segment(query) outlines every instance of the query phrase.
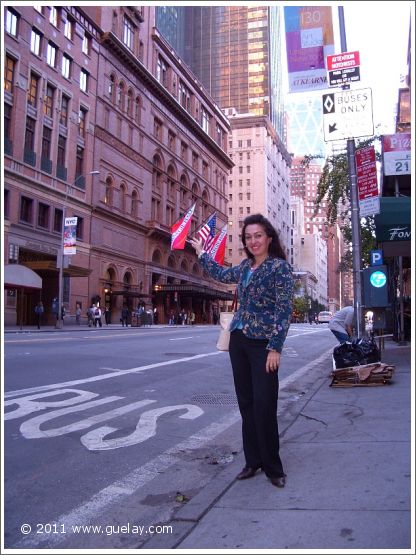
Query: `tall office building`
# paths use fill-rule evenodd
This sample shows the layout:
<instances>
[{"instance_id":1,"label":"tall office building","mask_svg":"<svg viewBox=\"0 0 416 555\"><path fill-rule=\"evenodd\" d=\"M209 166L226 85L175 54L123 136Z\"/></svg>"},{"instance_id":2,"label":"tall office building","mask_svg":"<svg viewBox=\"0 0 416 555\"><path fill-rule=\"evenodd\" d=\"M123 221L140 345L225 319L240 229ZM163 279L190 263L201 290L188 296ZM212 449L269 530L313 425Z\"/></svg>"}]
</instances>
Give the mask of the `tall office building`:
<instances>
[{"instance_id":1,"label":"tall office building","mask_svg":"<svg viewBox=\"0 0 416 555\"><path fill-rule=\"evenodd\" d=\"M202 7L156 7L156 25L161 33L188 65L222 109L235 109L237 113L269 117L279 136L283 139L284 127L283 123L284 113L282 84L281 41L281 11L279 7L271 6L224 6Z\"/></svg>"}]
</instances>

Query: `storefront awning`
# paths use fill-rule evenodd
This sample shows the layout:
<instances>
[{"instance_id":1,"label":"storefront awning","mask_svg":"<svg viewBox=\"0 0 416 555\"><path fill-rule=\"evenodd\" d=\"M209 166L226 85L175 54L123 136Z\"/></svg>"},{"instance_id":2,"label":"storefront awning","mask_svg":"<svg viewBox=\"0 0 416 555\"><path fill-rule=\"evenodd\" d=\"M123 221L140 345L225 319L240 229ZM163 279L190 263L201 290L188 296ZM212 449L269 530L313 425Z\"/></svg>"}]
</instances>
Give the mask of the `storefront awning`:
<instances>
[{"instance_id":1,"label":"storefront awning","mask_svg":"<svg viewBox=\"0 0 416 555\"><path fill-rule=\"evenodd\" d=\"M187 296L207 299L208 298L218 300L233 300L233 293L231 293L204 286L193 284L162 284L160 285L155 285L153 289L155 293L163 293L176 292Z\"/></svg>"},{"instance_id":2,"label":"storefront awning","mask_svg":"<svg viewBox=\"0 0 416 555\"><path fill-rule=\"evenodd\" d=\"M16 264L9 264L4 266L4 287L12 289L22 288L27 289L33 289L37 290L42 289L42 278L28 267Z\"/></svg>"},{"instance_id":3,"label":"storefront awning","mask_svg":"<svg viewBox=\"0 0 416 555\"><path fill-rule=\"evenodd\" d=\"M375 216L376 234L377 243L381 243L385 256L410 256L411 236L411 197L380 197L380 213Z\"/></svg>"}]
</instances>

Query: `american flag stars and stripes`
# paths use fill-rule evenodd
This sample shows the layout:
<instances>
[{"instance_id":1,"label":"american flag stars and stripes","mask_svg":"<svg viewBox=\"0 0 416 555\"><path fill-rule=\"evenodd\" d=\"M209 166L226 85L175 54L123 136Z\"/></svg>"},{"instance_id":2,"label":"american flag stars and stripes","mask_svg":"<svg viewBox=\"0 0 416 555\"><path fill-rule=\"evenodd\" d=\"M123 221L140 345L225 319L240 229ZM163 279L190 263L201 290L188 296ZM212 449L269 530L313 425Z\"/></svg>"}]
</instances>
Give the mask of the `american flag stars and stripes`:
<instances>
[{"instance_id":1,"label":"american flag stars and stripes","mask_svg":"<svg viewBox=\"0 0 416 555\"><path fill-rule=\"evenodd\" d=\"M203 247L208 253L212 245L215 237L216 223L216 213L213 213L208 219L204 225L198 230L197 235L203 242Z\"/></svg>"}]
</instances>

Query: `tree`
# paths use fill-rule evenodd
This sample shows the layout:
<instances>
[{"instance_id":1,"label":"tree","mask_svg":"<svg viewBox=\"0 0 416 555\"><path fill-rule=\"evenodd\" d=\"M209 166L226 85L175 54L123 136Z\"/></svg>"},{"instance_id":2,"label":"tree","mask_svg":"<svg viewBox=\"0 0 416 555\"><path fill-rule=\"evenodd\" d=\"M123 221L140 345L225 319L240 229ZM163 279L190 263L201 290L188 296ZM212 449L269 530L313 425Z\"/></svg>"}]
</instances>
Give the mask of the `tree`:
<instances>
[{"instance_id":1,"label":"tree","mask_svg":"<svg viewBox=\"0 0 416 555\"><path fill-rule=\"evenodd\" d=\"M340 223L340 228L346 243L351 245L352 241L350 202L350 189L348 175L348 161L346 152L342 152L326 158L321 177L318 186L315 212L315 216L323 199L327 204L327 223L329 227L337 222ZM374 216L369 216L360 219L362 266L368 266L369 254L376 246ZM352 268L352 253L350 249L342 258L338 270L341 271ZM372 138L358 142L357 149L366 147L382 140L379 135ZM308 155L302 161L303 166L307 166L315 159L324 157ZM376 150L376 159L380 161L380 155Z\"/></svg>"}]
</instances>

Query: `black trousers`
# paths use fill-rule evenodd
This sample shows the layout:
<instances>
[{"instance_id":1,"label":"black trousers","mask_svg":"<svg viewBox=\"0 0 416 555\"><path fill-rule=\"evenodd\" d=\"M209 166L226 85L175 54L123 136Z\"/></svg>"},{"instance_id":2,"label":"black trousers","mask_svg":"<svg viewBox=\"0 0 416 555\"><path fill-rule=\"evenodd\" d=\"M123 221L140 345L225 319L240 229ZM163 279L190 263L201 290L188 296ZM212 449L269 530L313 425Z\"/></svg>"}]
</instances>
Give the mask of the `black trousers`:
<instances>
[{"instance_id":1,"label":"black trousers","mask_svg":"<svg viewBox=\"0 0 416 555\"><path fill-rule=\"evenodd\" d=\"M268 477L279 477L285 475L279 453L279 437L277 417L277 406L279 384L277 372L266 373L266 361L268 353L266 348L268 341L248 339L241 330L231 331L229 351L233 372L235 388L239 407L242 418L242 428L243 446L247 467L262 468Z\"/></svg>"}]
</instances>

